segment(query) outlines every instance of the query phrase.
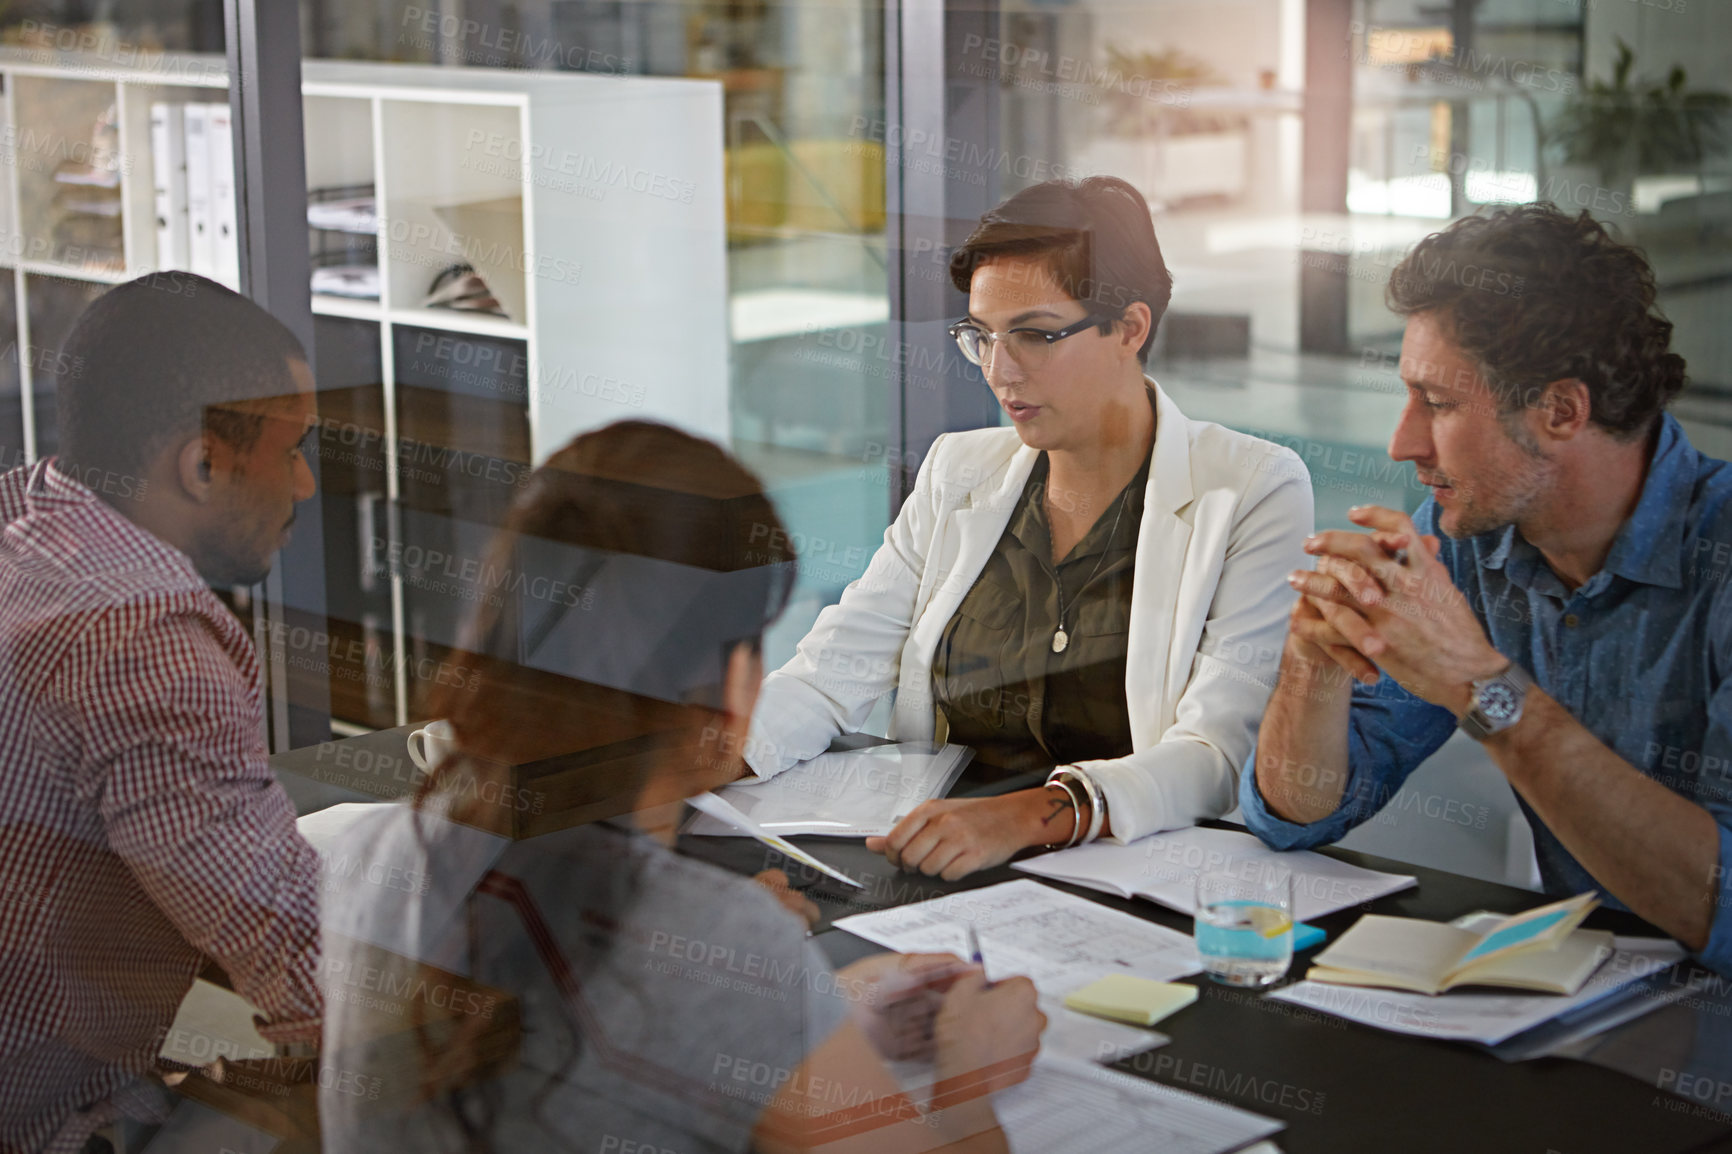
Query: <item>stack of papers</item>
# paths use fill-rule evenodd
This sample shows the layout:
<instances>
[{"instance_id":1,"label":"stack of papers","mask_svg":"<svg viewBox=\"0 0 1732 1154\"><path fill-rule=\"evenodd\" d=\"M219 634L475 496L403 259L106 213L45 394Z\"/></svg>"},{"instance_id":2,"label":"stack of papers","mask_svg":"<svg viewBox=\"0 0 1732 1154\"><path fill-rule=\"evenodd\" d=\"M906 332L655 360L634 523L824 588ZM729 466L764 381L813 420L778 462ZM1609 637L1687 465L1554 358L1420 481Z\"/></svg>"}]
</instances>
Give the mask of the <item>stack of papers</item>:
<instances>
[{"instance_id":1,"label":"stack of papers","mask_svg":"<svg viewBox=\"0 0 1732 1154\"><path fill-rule=\"evenodd\" d=\"M1088 1063L1042 1056L1026 1082L999 1093L993 1100L996 1114L1014 1152L1032 1154L1100 1154L1105 1151L1157 1151L1161 1154L1220 1154L1237 1151L1284 1128L1286 1124L1150 1080Z\"/></svg>"},{"instance_id":2,"label":"stack of papers","mask_svg":"<svg viewBox=\"0 0 1732 1154\"><path fill-rule=\"evenodd\" d=\"M370 235L380 232L375 197L360 197L346 199L309 202L307 208L308 223L310 227L328 230Z\"/></svg>"},{"instance_id":3,"label":"stack of papers","mask_svg":"<svg viewBox=\"0 0 1732 1154\"><path fill-rule=\"evenodd\" d=\"M846 837L884 836L918 803L945 796L972 754L966 746L901 743L825 754L801 763L766 781L744 781L715 791L764 830L777 835L816 834ZM739 835L739 830L710 816L699 816L684 832L703 835Z\"/></svg>"},{"instance_id":4,"label":"stack of papers","mask_svg":"<svg viewBox=\"0 0 1732 1154\"><path fill-rule=\"evenodd\" d=\"M314 268L311 273L311 291L316 294L351 297L362 299L378 299L380 294L380 274L377 265L343 265Z\"/></svg>"},{"instance_id":5,"label":"stack of papers","mask_svg":"<svg viewBox=\"0 0 1732 1154\"><path fill-rule=\"evenodd\" d=\"M1162 982L1200 972L1201 968L1191 936L1029 880L1016 880L908 905L842 918L834 926L898 952L952 952L967 957L967 930L971 925L978 935L984 966L991 981L1015 975L1030 977L1042 992L1063 995L1108 973L1130 973Z\"/></svg>"},{"instance_id":6,"label":"stack of papers","mask_svg":"<svg viewBox=\"0 0 1732 1154\"><path fill-rule=\"evenodd\" d=\"M1529 1029L1613 995L1624 986L1669 967L1684 958L1683 948L1669 939L1615 937L1612 957L1573 995L1565 997L1543 994L1504 994L1457 992L1441 996L1304 981L1279 989L1267 996L1371 1026L1416 1036L1495 1045ZM1658 1008L1665 1000L1655 998L1651 1005Z\"/></svg>"},{"instance_id":7,"label":"stack of papers","mask_svg":"<svg viewBox=\"0 0 1732 1154\"><path fill-rule=\"evenodd\" d=\"M1190 936L1028 880L1019 880L949 895L934 900L839 919L835 926L898 952L950 953L968 958L968 927L977 930L985 972L991 981L1021 975L1033 980L1049 1022L1041 1052L1094 1061L1112 1061L1167 1042L1163 1035L1066 1010L1065 996L1108 974L1128 974L1163 982L1200 972L1201 967Z\"/></svg>"},{"instance_id":8,"label":"stack of papers","mask_svg":"<svg viewBox=\"0 0 1732 1154\"><path fill-rule=\"evenodd\" d=\"M1131 898L1142 897L1181 913L1195 915L1195 877L1202 871L1222 871L1249 879L1261 876L1273 865L1292 871L1296 921L1306 921L1416 886L1416 878L1360 868L1311 851L1274 851L1247 832L1194 827L1149 836L1127 844L1099 842L1038 856L1012 865L1017 870Z\"/></svg>"}]
</instances>

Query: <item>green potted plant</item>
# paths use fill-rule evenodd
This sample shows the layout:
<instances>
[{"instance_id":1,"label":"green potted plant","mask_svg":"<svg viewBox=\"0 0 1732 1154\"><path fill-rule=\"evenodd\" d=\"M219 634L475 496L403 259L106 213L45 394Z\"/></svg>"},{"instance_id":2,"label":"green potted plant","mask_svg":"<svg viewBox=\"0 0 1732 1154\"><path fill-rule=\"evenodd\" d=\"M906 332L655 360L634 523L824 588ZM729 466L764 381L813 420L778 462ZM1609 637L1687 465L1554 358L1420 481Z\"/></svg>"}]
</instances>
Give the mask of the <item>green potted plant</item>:
<instances>
[{"instance_id":1,"label":"green potted plant","mask_svg":"<svg viewBox=\"0 0 1732 1154\"><path fill-rule=\"evenodd\" d=\"M1584 86L1553 124L1551 136L1567 162L1592 168L1607 189L1622 193L1627 204L1636 176L1698 171L1707 159L1726 150L1732 97L1722 91L1689 88L1686 70L1674 65L1664 83L1647 83L1634 76L1634 52L1620 37L1611 81L1597 80Z\"/></svg>"}]
</instances>

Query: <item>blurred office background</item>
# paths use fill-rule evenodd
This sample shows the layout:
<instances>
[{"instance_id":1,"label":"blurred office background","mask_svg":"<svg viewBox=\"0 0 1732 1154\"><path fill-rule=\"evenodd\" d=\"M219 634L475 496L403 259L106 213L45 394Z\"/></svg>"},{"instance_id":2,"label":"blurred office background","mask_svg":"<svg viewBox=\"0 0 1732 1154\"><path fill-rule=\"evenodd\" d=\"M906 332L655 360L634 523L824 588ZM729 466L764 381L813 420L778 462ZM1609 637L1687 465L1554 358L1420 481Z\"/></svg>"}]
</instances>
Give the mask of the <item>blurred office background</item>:
<instances>
[{"instance_id":1,"label":"blurred office background","mask_svg":"<svg viewBox=\"0 0 1732 1154\"><path fill-rule=\"evenodd\" d=\"M989 392L942 335L964 306L944 275L943 253L987 206L1039 179L1105 172L1144 191L1177 286L1150 371L1189 413L1269 436L1296 449L1311 468L1321 525L1342 525L1349 504L1418 505L1424 490L1383 452L1405 394L1393 366L1401 325L1381 304L1387 273L1423 235L1485 207L1543 199L1590 211L1650 254L1693 381L1676 408L1700 449L1732 457L1732 123L1725 110L1732 4L1710 0L425 0L301 0L309 286L323 422L315 570L249 610L261 615L278 693L345 733L409 722L488 580L467 572L527 468L576 432L627 417L667 419L724 442L768 480L804 559L796 601L770 641L772 665L863 568L934 436L998 420ZM0 31L7 136L0 316L0 445L9 464L52 452L53 353L78 309L105 285L175 261L152 218L163 145L150 134L157 107L227 101L224 0L38 0L8 6ZM1453 741L1351 845L1524 885L1532 879L1531 850L1507 785L1474 746Z\"/></svg>"}]
</instances>

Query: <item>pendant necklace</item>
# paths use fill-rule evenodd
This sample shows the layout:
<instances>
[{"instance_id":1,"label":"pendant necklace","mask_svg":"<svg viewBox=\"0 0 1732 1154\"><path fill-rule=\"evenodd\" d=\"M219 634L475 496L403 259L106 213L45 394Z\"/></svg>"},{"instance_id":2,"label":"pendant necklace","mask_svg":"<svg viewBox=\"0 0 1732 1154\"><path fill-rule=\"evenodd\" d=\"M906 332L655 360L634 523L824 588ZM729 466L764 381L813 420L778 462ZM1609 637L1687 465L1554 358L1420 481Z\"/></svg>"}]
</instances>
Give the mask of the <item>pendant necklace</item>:
<instances>
[{"instance_id":1,"label":"pendant necklace","mask_svg":"<svg viewBox=\"0 0 1732 1154\"><path fill-rule=\"evenodd\" d=\"M1061 565L1054 563L1054 576L1058 599L1058 626L1050 643L1053 654L1063 653L1068 646L1069 638L1064 625L1067 611L1061 573ZM1094 569L1081 588L1085 588L1098 576L1128 501L1131 485L1127 484L1118 504L1118 509L1108 535L1106 544Z\"/></svg>"}]
</instances>

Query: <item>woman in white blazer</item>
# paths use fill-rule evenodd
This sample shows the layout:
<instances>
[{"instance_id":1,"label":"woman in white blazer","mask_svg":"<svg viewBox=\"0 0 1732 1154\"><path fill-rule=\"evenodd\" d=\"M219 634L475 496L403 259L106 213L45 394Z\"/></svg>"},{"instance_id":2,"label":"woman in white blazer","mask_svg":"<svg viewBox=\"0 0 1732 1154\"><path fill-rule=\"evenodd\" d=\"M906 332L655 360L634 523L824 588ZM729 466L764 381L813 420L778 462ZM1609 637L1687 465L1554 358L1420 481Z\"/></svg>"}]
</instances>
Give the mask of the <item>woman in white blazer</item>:
<instances>
[{"instance_id":1,"label":"woman in white blazer","mask_svg":"<svg viewBox=\"0 0 1732 1154\"><path fill-rule=\"evenodd\" d=\"M871 847L901 867L951 879L1003 861L1029 846L1075 844L1101 836L1123 841L1227 813L1275 675L1292 597L1284 575L1305 562L1301 544L1314 525L1310 478L1298 457L1284 447L1185 417L1143 369L1172 288L1144 200L1122 180L1097 177L1035 185L993 210L951 259L951 279L969 295L969 316L951 329L966 357L977 364L1014 426L941 435L926 457L914 488L862 577L819 617L788 663L766 679L746 749L750 770L763 779L824 751L834 736L859 729L882 694L896 691L889 735L898 740L957 739L958 720L1015 766L1054 766L1044 786L989 797L925 802ZM975 709L977 684L993 708Z\"/></svg>"}]
</instances>

